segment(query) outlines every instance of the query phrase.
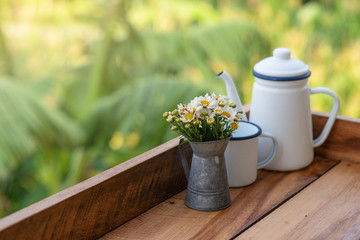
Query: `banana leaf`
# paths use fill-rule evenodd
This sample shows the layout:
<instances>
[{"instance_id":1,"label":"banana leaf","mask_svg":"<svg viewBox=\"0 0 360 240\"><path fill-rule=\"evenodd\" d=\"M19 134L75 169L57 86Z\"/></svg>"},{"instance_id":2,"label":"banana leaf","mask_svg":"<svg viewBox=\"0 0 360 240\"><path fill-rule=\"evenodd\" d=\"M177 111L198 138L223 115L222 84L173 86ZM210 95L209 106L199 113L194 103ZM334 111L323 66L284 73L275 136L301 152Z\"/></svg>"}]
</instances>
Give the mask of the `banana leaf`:
<instances>
[{"instance_id":1,"label":"banana leaf","mask_svg":"<svg viewBox=\"0 0 360 240\"><path fill-rule=\"evenodd\" d=\"M0 80L0 179L4 176L6 172L12 169L34 153L39 149L43 147L50 146L72 147L81 143L84 137L83 130L76 124L63 114L53 109L46 108L42 103L29 89L19 85L12 80L4 78Z\"/></svg>"}]
</instances>

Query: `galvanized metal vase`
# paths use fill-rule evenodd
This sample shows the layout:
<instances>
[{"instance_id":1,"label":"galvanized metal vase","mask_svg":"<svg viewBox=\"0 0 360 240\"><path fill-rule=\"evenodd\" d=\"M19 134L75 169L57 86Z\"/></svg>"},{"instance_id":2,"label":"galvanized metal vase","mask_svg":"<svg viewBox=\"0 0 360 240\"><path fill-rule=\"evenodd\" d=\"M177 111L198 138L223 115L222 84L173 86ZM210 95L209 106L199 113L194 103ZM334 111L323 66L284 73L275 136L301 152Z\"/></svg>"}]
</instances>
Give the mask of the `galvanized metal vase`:
<instances>
[{"instance_id":1,"label":"galvanized metal vase","mask_svg":"<svg viewBox=\"0 0 360 240\"><path fill-rule=\"evenodd\" d=\"M189 169L186 159L181 149L181 144L185 140L181 138L179 146L181 160L183 165L185 174L188 180L187 191L185 201L185 205L193 209L204 211L215 211L227 208L231 205L231 201L226 168L224 154L226 148L230 138L226 139L206 142L190 142L193 151L191 169Z\"/></svg>"}]
</instances>

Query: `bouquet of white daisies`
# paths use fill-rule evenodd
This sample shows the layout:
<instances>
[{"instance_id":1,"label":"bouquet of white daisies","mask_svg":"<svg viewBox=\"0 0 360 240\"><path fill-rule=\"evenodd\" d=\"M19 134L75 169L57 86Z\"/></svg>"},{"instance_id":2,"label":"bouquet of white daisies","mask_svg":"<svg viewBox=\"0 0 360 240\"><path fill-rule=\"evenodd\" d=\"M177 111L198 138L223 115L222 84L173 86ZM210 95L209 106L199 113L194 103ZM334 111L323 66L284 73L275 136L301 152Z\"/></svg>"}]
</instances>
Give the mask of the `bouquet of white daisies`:
<instances>
[{"instance_id":1,"label":"bouquet of white daisies","mask_svg":"<svg viewBox=\"0 0 360 240\"><path fill-rule=\"evenodd\" d=\"M189 104L179 104L177 109L170 112L166 112L162 115L168 123L172 124L171 129L186 137L189 141L200 142L211 141L223 139L230 137L233 131L235 131L238 127L238 122L242 120L241 112L236 111L236 103L229 103L229 97L215 94L216 93L211 93L211 95L208 94L194 98Z\"/></svg>"}]
</instances>

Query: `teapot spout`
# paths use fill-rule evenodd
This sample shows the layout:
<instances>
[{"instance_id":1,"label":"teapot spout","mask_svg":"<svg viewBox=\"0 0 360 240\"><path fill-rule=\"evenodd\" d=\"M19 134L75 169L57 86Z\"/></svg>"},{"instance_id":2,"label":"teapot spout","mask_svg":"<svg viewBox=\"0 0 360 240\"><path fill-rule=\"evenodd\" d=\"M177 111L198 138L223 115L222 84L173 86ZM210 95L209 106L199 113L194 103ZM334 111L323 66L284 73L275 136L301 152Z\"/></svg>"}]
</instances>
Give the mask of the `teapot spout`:
<instances>
[{"instance_id":1,"label":"teapot spout","mask_svg":"<svg viewBox=\"0 0 360 240\"><path fill-rule=\"evenodd\" d=\"M248 120L245 113L239 96L235 85L232 78L231 77L226 71L223 71L216 76L216 77L222 79L224 82L226 86L227 94L230 99L230 101L236 103L236 110L241 111L243 112L242 116L243 120L247 121Z\"/></svg>"}]
</instances>

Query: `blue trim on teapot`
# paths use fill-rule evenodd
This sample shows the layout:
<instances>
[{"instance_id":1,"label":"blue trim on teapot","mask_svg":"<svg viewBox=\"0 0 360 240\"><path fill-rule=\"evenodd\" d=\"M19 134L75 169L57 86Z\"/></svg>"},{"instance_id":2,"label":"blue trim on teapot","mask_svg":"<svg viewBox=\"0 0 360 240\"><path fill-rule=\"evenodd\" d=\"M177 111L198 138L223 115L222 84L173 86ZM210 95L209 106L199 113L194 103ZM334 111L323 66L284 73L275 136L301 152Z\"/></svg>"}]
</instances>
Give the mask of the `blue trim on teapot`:
<instances>
[{"instance_id":1,"label":"blue trim on teapot","mask_svg":"<svg viewBox=\"0 0 360 240\"><path fill-rule=\"evenodd\" d=\"M264 75L256 72L254 69L253 72L252 72L254 76L265 80L278 81L292 81L301 80L307 78L311 75L311 73L310 71L305 74L299 76L287 77L280 77Z\"/></svg>"}]
</instances>

